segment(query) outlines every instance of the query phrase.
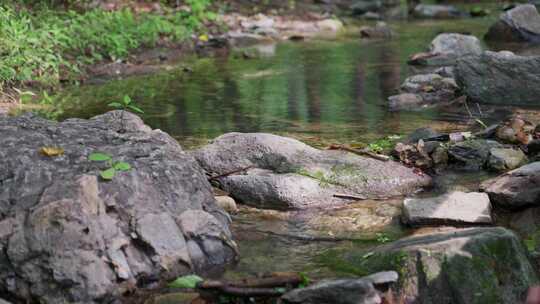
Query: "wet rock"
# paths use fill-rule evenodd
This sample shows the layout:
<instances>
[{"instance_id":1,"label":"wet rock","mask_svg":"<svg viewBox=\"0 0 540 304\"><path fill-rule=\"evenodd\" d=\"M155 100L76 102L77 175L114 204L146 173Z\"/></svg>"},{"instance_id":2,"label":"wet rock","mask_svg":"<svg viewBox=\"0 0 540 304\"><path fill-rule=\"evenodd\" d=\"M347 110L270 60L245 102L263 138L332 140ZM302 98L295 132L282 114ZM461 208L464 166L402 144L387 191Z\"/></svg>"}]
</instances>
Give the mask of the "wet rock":
<instances>
[{"instance_id":1,"label":"wet rock","mask_svg":"<svg viewBox=\"0 0 540 304\"><path fill-rule=\"evenodd\" d=\"M490 150L493 148L502 148L503 146L496 141L480 139L473 139L457 143L449 147L448 152L449 158L449 162L454 164L463 169L470 170L480 170L485 168L490 157Z\"/></svg>"},{"instance_id":2,"label":"wet rock","mask_svg":"<svg viewBox=\"0 0 540 304\"><path fill-rule=\"evenodd\" d=\"M455 33L444 33L438 35L431 43L430 48L430 52L434 54L462 56L472 54L482 54L482 48L480 40L474 36L470 35L466 35Z\"/></svg>"},{"instance_id":3,"label":"wet rock","mask_svg":"<svg viewBox=\"0 0 540 304\"><path fill-rule=\"evenodd\" d=\"M465 55L478 54L482 54L482 47L480 41L474 36L455 33L444 33L439 35L431 42L428 53L421 53L413 55L409 61L409 64L428 66L453 66L457 64L457 59ZM444 76L447 77L454 77L452 76Z\"/></svg>"},{"instance_id":4,"label":"wet rock","mask_svg":"<svg viewBox=\"0 0 540 304\"><path fill-rule=\"evenodd\" d=\"M540 204L540 187L537 186L540 184L540 162L534 162L513 170L493 179L486 181L481 185L481 189L488 194L492 203L508 208L518 208L536 205Z\"/></svg>"},{"instance_id":5,"label":"wet rock","mask_svg":"<svg viewBox=\"0 0 540 304\"><path fill-rule=\"evenodd\" d=\"M421 74L408 77L399 89L402 94L389 97L389 105L392 110L409 109L416 109L435 105L450 102L454 100L458 97L458 88L455 82L452 78L444 78L437 74ZM405 94L413 94L411 95L403 95Z\"/></svg>"},{"instance_id":6,"label":"wet rock","mask_svg":"<svg viewBox=\"0 0 540 304\"><path fill-rule=\"evenodd\" d=\"M514 169L519 167L527 162L527 158L523 151L519 149L505 148L491 148L490 151L490 155L488 163L488 167L493 170L498 171L506 171Z\"/></svg>"},{"instance_id":7,"label":"wet rock","mask_svg":"<svg viewBox=\"0 0 540 304\"><path fill-rule=\"evenodd\" d=\"M340 280L326 280L316 283L305 288L296 289L289 292L282 296L283 303L320 304L324 303L345 304L378 304L382 302L380 297L370 280L360 279L342 279Z\"/></svg>"},{"instance_id":8,"label":"wet rock","mask_svg":"<svg viewBox=\"0 0 540 304\"><path fill-rule=\"evenodd\" d=\"M334 263L345 263L346 267L360 271L375 272L381 270L394 270L403 275L398 288L408 303L499 303L522 303L528 287L538 283L538 278L534 268L530 263L527 252L519 238L511 231L500 227L490 228L450 229L424 235L409 237L375 249L369 253L351 251L344 253L342 261L333 260Z\"/></svg>"},{"instance_id":9,"label":"wet rock","mask_svg":"<svg viewBox=\"0 0 540 304\"><path fill-rule=\"evenodd\" d=\"M362 38L378 38L382 39L387 38L391 38L396 35L395 34L389 26L384 22L377 22L377 23L374 27L366 26L365 26L360 29L360 34Z\"/></svg>"},{"instance_id":10,"label":"wet rock","mask_svg":"<svg viewBox=\"0 0 540 304\"><path fill-rule=\"evenodd\" d=\"M366 13L361 15L362 18L368 20L381 20L382 18L383 17L379 14L374 12L368 12Z\"/></svg>"},{"instance_id":11,"label":"wet rock","mask_svg":"<svg viewBox=\"0 0 540 304\"><path fill-rule=\"evenodd\" d=\"M389 287L392 285L397 283L399 279L399 275L397 272L393 271L385 271L381 272L375 273L361 278L364 280L370 281L374 286L377 290L380 290L384 291Z\"/></svg>"},{"instance_id":12,"label":"wet rock","mask_svg":"<svg viewBox=\"0 0 540 304\"><path fill-rule=\"evenodd\" d=\"M206 171L214 175L238 172L218 179L221 187L237 200L243 203L265 208L275 208L279 209L333 206L345 203L348 201L333 196L337 193L368 198L395 195L403 195L431 183L430 178L425 176L419 176L410 169L391 161L385 162L336 150L318 150L293 139L262 133L228 133L217 138L210 144L192 153Z\"/></svg>"},{"instance_id":13,"label":"wet rock","mask_svg":"<svg viewBox=\"0 0 540 304\"><path fill-rule=\"evenodd\" d=\"M484 193L468 193L456 191L436 197L426 198L408 198L404 200L402 220L406 224L414 226L425 225L444 225L485 224L492 224L491 211L491 207L488 195Z\"/></svg>"},{"instance_id":14,"label":"wet rock","mask_svg":"<svg viewBox=\"0 0 540 304\"><path fill-rule=\"evenodd\" d=\"M425 170L430 168L433 166L433 162L428 154L423 148L423 141L421 141L417 144L407 144L397 143L394 149L393 153L400 161L406 165L413 166Z\"/></svg>"},{"instance_id":15,"label":"wet rock","mask_svg":"<svg viewBox=\"0 0 540 304\"><path fill-rule=\"evenodd\" d=\"M226 33L227 39L232 46L237 47L247 47L259 44L270 43L274 41L266 36L252 33L233 31Z\"/></svg>"},{"instance_id":16,"label":"wet rock","mask_svg":"<svg viewBox=\"0 0 540 304\"><path fill-rule=\"evenodd\" d=\"M531 155L536 155L540 153L540 139L535 139L528 143L527 148L527 152Z\"/></svg>"},{"instance_id":17,"label":"wet rock","mask_svg":"<svg viewBox=\"0 0 540 304\"><path fill-rule=\"evenodd\" d=\"M32 115L0 119L0 169L1 188L0 196L0 294L13 296L32 302L57 303L62 302L95 303L112 300L136 285L141 286L156 281L160 282L199 269L220 265L233 259L234 252L231 246L228 216L215 204L210 185L197 162L188 154L184 152L174 139L159 130L152 130L133 114L114 111L87 120L71 119L59 123L48 121ZM131 170L117 173L112 180L107 182L99 179L99 171L109 168L107 162L88 161L89 154L97 151L109 153L115 161L123 161L130 164ZM209 232L203 224L197 231L188 234L181 226L181 218L191 211L198 212L190 215L191 221L199 223L214 222L213 229L220 233ZM39 150L46 146L59 147L64 151L55 156L47 156Z\"/></svg>"},{"instance_id":18,"label":"wet rock","mask_svg":"<svg viewBox=\"0 0 540 304\"><path fill-rule=\"evenodd\" d=\"M424 106L424 101L422 97L418 94L406 93L401 94L388 97L388 103L389 109L393 111L404 110L410 110L417 109Z\"/></svg>"},{"instance_id":19,"label":"wet rock","mask_svg":"<svg viewBox=\"0 0 540 304\"><path fill-rule=\"evenodd\" d=\"M498 53L486 51L482 55L466 56L459 59L456 69L456 81L466 95L474 101L488 103L510 105L537 105L540 92L540 86L535 85L540 82L540 75L538 71L540 68L540 57L523 57L501 52Z\"/></svg>"},{"instance_id":20,"label":"wet rock","mask_svg":"<svg viewBox=\"0 0 540 304\"><path fill-rule=\"evenodd\" d=\"M495 136L498 140L506 143L515 144L528 144L532 139L535 127L533 124L525 120L518 116L511 119L503 123L496 129Z\"/></svg>"},{"instance_id":21,"label":"wet rock","mask_svg":"<svg viewBox=\"0 0 540 304\"><path fill-rule=\"evenodd\" d=\"M440 137L442 134L436 131L429 127L423 127L425 128L421 128L417 129L407 136L405 143L416 143L420 140L424 140L425 141L429 139Z\"/></svg>"},{"instance_id":22,"label":"wet rock","mask_svg":"<svg viewBox=\"0 0 540 304\"><path fill-rule=\"evenodd\" d=\"M353 14L357 15L361 15L370 12L376 12L383 8L383 2L380 0L357 0L352 4L350 8Z\"/></svg>"},{"instance_id":23,"label":"wet rock","mask_svg":"<svg viewBox=\"0 0 540 304\"><path fill-rule=\"evenodd\" d=\"M251 30L267 28L271 28L273 27L275 23L274 19L266 16L267 15L262 14L258 14L249 19L242 20L240 23L242 27L248 30Z\"/></svg>"},{"instance_id":24,"label":"wet rock","mask_svg":"<svg viewBox=\"0 0 540 304\"><path fill-rule=\"evenodd\" d=\"M337 32L343 29L343 24L341 21L333 19L327 19L319 21L316 24L318 28L322 31Z\"/></svg>"},{"instance_id":25,"label":"wet rock","mask_svg":"<svg viewBox=\"0 0 540 304\"><path fill-rule=\"evenodd\" d=\"M519 5L516 7L503 13L495 24L491 26L485 37L486 40L512 42L521 42L540 43L540 16L535 6L530 4L523 5Z\"/></svg>"},{"instance_id":26,"label":"wet rock","mask_svg":"<svg viewBox=\"0 0 540 304\"><path fill-rule=\"evenodd\" d=\"M450 78L454 79L455 78L454 71L454 67L450 66L443 66L445 67L441 67L434 70L434 73L438 74L444 78Z\"/></svg>"},{"instance_id":27,"label":"wet rock","mask_svg":"<svg viewBox=\"0 0 540 304\"><path fill-rule=\"evenodd\" d=\"M450 5L437 5L423 4L419 4L414 8L413 12L413 16L417 18L434 19L447 19L460 18L466 15L455 7Z\"/></svg>"},{"instance_id":28,"label":"wet rock","mask_svg":"<svg viewBox=\"0 0 540 304\"><path fill-rule=\"evenodd\" d=\"M236 213L238 210L235 200L229 196L217 196L215 197L217 205L223 209L224 210L230 213Z\"/></svg>"}]
</instances>

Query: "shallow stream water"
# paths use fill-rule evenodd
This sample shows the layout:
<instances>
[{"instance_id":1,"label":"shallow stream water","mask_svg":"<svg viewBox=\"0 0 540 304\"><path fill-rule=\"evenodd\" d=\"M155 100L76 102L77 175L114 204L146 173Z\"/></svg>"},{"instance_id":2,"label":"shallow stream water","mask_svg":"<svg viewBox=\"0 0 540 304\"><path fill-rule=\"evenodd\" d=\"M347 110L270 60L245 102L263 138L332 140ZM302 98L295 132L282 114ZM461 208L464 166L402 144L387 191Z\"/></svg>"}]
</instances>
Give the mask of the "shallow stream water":
<instances>
[{"instance_id":1,"label":"shallow stream water","mask_svg":"<svg viewBox=\"0 0 540 304\"><path fill-rule=\"evenodd\" d=\"M425 50L432 39L440 32L468 32L481 38L496 16L486 18L445 21L427 21L390 23L399 36L390 41L372 40L359 40L356 30L332 40L318 40L303 42L286 42L261 46L256 51L257 59L245 59L240 52L228 52L209 58L190 58L159 74L111 81L98 85L88 85L66 90L54 98L59 106L52 114L59 119L71 117L90 117L107 111L107 104L128 95L145 110L144 121L152 127L161 129L177 138L184 148L197 147L226 132L270 132L294 137L320 147L333 143L366 143L392 134L406 134L420 127L430 127L445 132L474 128L474 120L469 119L461 109L427 109L420 111L390 112L386 106L386 98L395 93L404 79L416 71L405 63L411 54ZM322 256L328 249L358 247L366 249L411 233L399 224L400 200L383 201L365 201L339 210L284 213L243 208L234 217L233 229L241 251L241 259L238 264L230 267L224 275L230 279L270 271L302 271L313 277L343 276ZM438 178L436 191L464 187L474 189L487 174L465 173L450 173ZM481 107L485 124L497 121L515 111L534 112L528 109ZM358 238L363 240L351 242L315 242L300 239L309 236ZM160 303L169 303L164 299Z\"/></svg>"}]
</instances>

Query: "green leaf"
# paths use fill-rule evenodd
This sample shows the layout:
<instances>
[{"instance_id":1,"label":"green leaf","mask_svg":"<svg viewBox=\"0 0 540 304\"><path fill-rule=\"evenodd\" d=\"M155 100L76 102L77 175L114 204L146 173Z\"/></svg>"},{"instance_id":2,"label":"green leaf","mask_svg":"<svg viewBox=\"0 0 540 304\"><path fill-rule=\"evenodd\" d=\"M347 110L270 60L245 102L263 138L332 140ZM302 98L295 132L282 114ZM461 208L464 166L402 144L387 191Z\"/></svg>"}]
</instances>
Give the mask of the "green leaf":
<instances>
[{"instance_id":1,"label":"green leaf","mask_svg":"<svg viewBox=\"0 0 540 304\"><path fill-rule=\"evenodd\" d=\"M129 95L124 95L123 99L123 103L126 105L132 104L131 103L132 101Z\"/></svg>"},{"instance_id":2,"label":"green leaf","mask_svg":"<svg viewBox=\"0 0 540 304\"><path fill-rule=\"evenodd\" d=\"M125 162L116 162L114 165L114 169L118 170L119 171L127 171L131 170L131 167L129 163Z\"/></svg>"},{"instance_id":3,"label":"green leaf","mask_svg":"<svg viewBox=\"0 0 540 304\"><path fill-rule=\"evenodd\" d=\"M112 159L113 158L109 155L104 153L97 152L89 155L88 159L92 161L108 161Z\"/></svg>"},{"instance_id":4,"label":"green leaf","mask_svg":"<svg viewBox=\"0 0 540 304\"><path fill-rule=\"evenodd\" d=\"M105 180L112 180L116 174L116 172L115 168L109 168L109 169L102 171L100 171L100 176Z\"/></svg>"},{"instance_id":5,"label":"green leaf","mask_svg":"<svg viewBox=\"0 0 540 304\"><path fill-rule=\"evenodd\" d=\"M196 288L197 284L198 283L203 281L204 280L200 277L196 275L186 275L188 276L183 276L178 278L172 282L167 285L171 288L188 288L192 289Z\"/></svg>"},{"instance_id":6,"label":"green leaf","mask_svg":"<svg viewBox=\"0 0 540 304\"><path fill-rule=\"evenodd\" d=\"M525 239L524 242L529 252L534 252L536 247L536 241L533 239Z\"/></svg>"},{"instance_id":7,"label":"green leaf","mask_svg":"<svg viewBox=\"0 0 540 304\"><path fill-rule=\"evenodd\" d=\"M109 103L108 106L114 108L120 109L124 107L123 105L117 102L111 102L113 103Z\"/></svg>"},{"instance_id":8,"label":"green leaf","mask_svg":"<svg viewBox=\"0 0 540 304\"><path fill-rule=\"evenodd\" d=\"M135 112L142 114L144 114L144 111L138 107L133 105L129 105L128 108Z\"/></svg>"}]
</instances>

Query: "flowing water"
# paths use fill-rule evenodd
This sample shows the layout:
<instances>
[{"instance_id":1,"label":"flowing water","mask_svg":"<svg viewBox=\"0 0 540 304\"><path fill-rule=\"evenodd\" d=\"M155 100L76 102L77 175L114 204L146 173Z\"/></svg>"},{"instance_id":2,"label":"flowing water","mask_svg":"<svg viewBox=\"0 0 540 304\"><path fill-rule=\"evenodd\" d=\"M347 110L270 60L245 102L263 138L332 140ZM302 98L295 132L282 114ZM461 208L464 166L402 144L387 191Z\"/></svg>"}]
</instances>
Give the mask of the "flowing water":
<instances>
[{"instance_id":1,"label":"flowing water","mask_svg":"<svg viewBox=\"0 0 540 304\"><path fill-rule=\"evenodd\" d=\"M495 17L488 18L447 21L428 21L390 24L400 36L388 41L358 39L355 30L336 39L301 42L286 42L261 46L257 50L257 59L247 59L239 52L231 52L208 58L190 58L162 73L107 82L100 85L87 85L66 90L54 98L59 107L51 114L60 119L71 117L90 117L107 111L107 104L128 95L145 110L144 121L152 127L162 129L176 138L186 149L202 145L212 138L227 132L270 132L295 137L317 146L323 146L329 143L365 143L391 134L405 134L417 128L429 126L442 131L469 129L474 122L455 109L402 112L389 112L386 106L386 98L395 93L405 77L415 72L405 63L411 54L424 50L438 32L469 32L481 38ZM408 231L399 225L400 201L376 202L367 201L340 210L285 213L244 208L235 216L233 229L241 250L241 261L227 271L225 276L230 278L270 271L305 271L312 277L334 276L339 274L334 267L326 267L331 261L321 258L328 249L356 247L369 248L383 242L406 235ZM441 187L474 186L484 177L476 174L466 175L448 174L441 183ZM498 120L516 109L511 108L485 109L484 123ZM362 240L351 242L317 242L302 240L308 236L357 238Z\"/></svg>"}]
</instances>

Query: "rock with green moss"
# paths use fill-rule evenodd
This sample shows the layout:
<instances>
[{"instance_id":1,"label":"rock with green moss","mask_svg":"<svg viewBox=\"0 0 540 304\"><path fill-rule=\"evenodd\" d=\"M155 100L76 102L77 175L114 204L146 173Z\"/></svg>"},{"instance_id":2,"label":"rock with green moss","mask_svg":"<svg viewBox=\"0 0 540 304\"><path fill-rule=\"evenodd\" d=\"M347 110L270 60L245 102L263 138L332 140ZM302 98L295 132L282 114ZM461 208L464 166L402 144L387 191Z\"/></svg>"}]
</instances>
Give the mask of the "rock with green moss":
<instances>
[{"instance_id":1,"label":"rock with green moss","mask_svg":"<svg viewBox=\"0 0 540 304\"><path fill-rule=\"evenodd\" d=\"M409 237L378 248L372 252L348 252L339 256L334 256L332 263L339 266L339 270L358 274L389 270L397 271L400 275L399 292L414 303L509 303L523 303L523 297L529 286L538 283L538 276L530 262L527 251L520 239L511 231L498 227L484 228L452 229L425 235Z\"/></svg>"},{"instance_id":2,"label":"rock with green moss","mask_svg":"<svg viewBox=\"0 0 540 304\"><path fill-rule=\"evenodd\" d=\"M238 201L258 207L278 209L299 209L311 207L330 207L360 199L378 198L405 195L431 184L430 176L416 174L412 168L408 168L394 161L382 161L339 150L318 150L294 139L263 133L228 133L217 138L210 144L192 153L209 175L222 176L214 179L226 191Z\"/></svg>"}]
</instances>

